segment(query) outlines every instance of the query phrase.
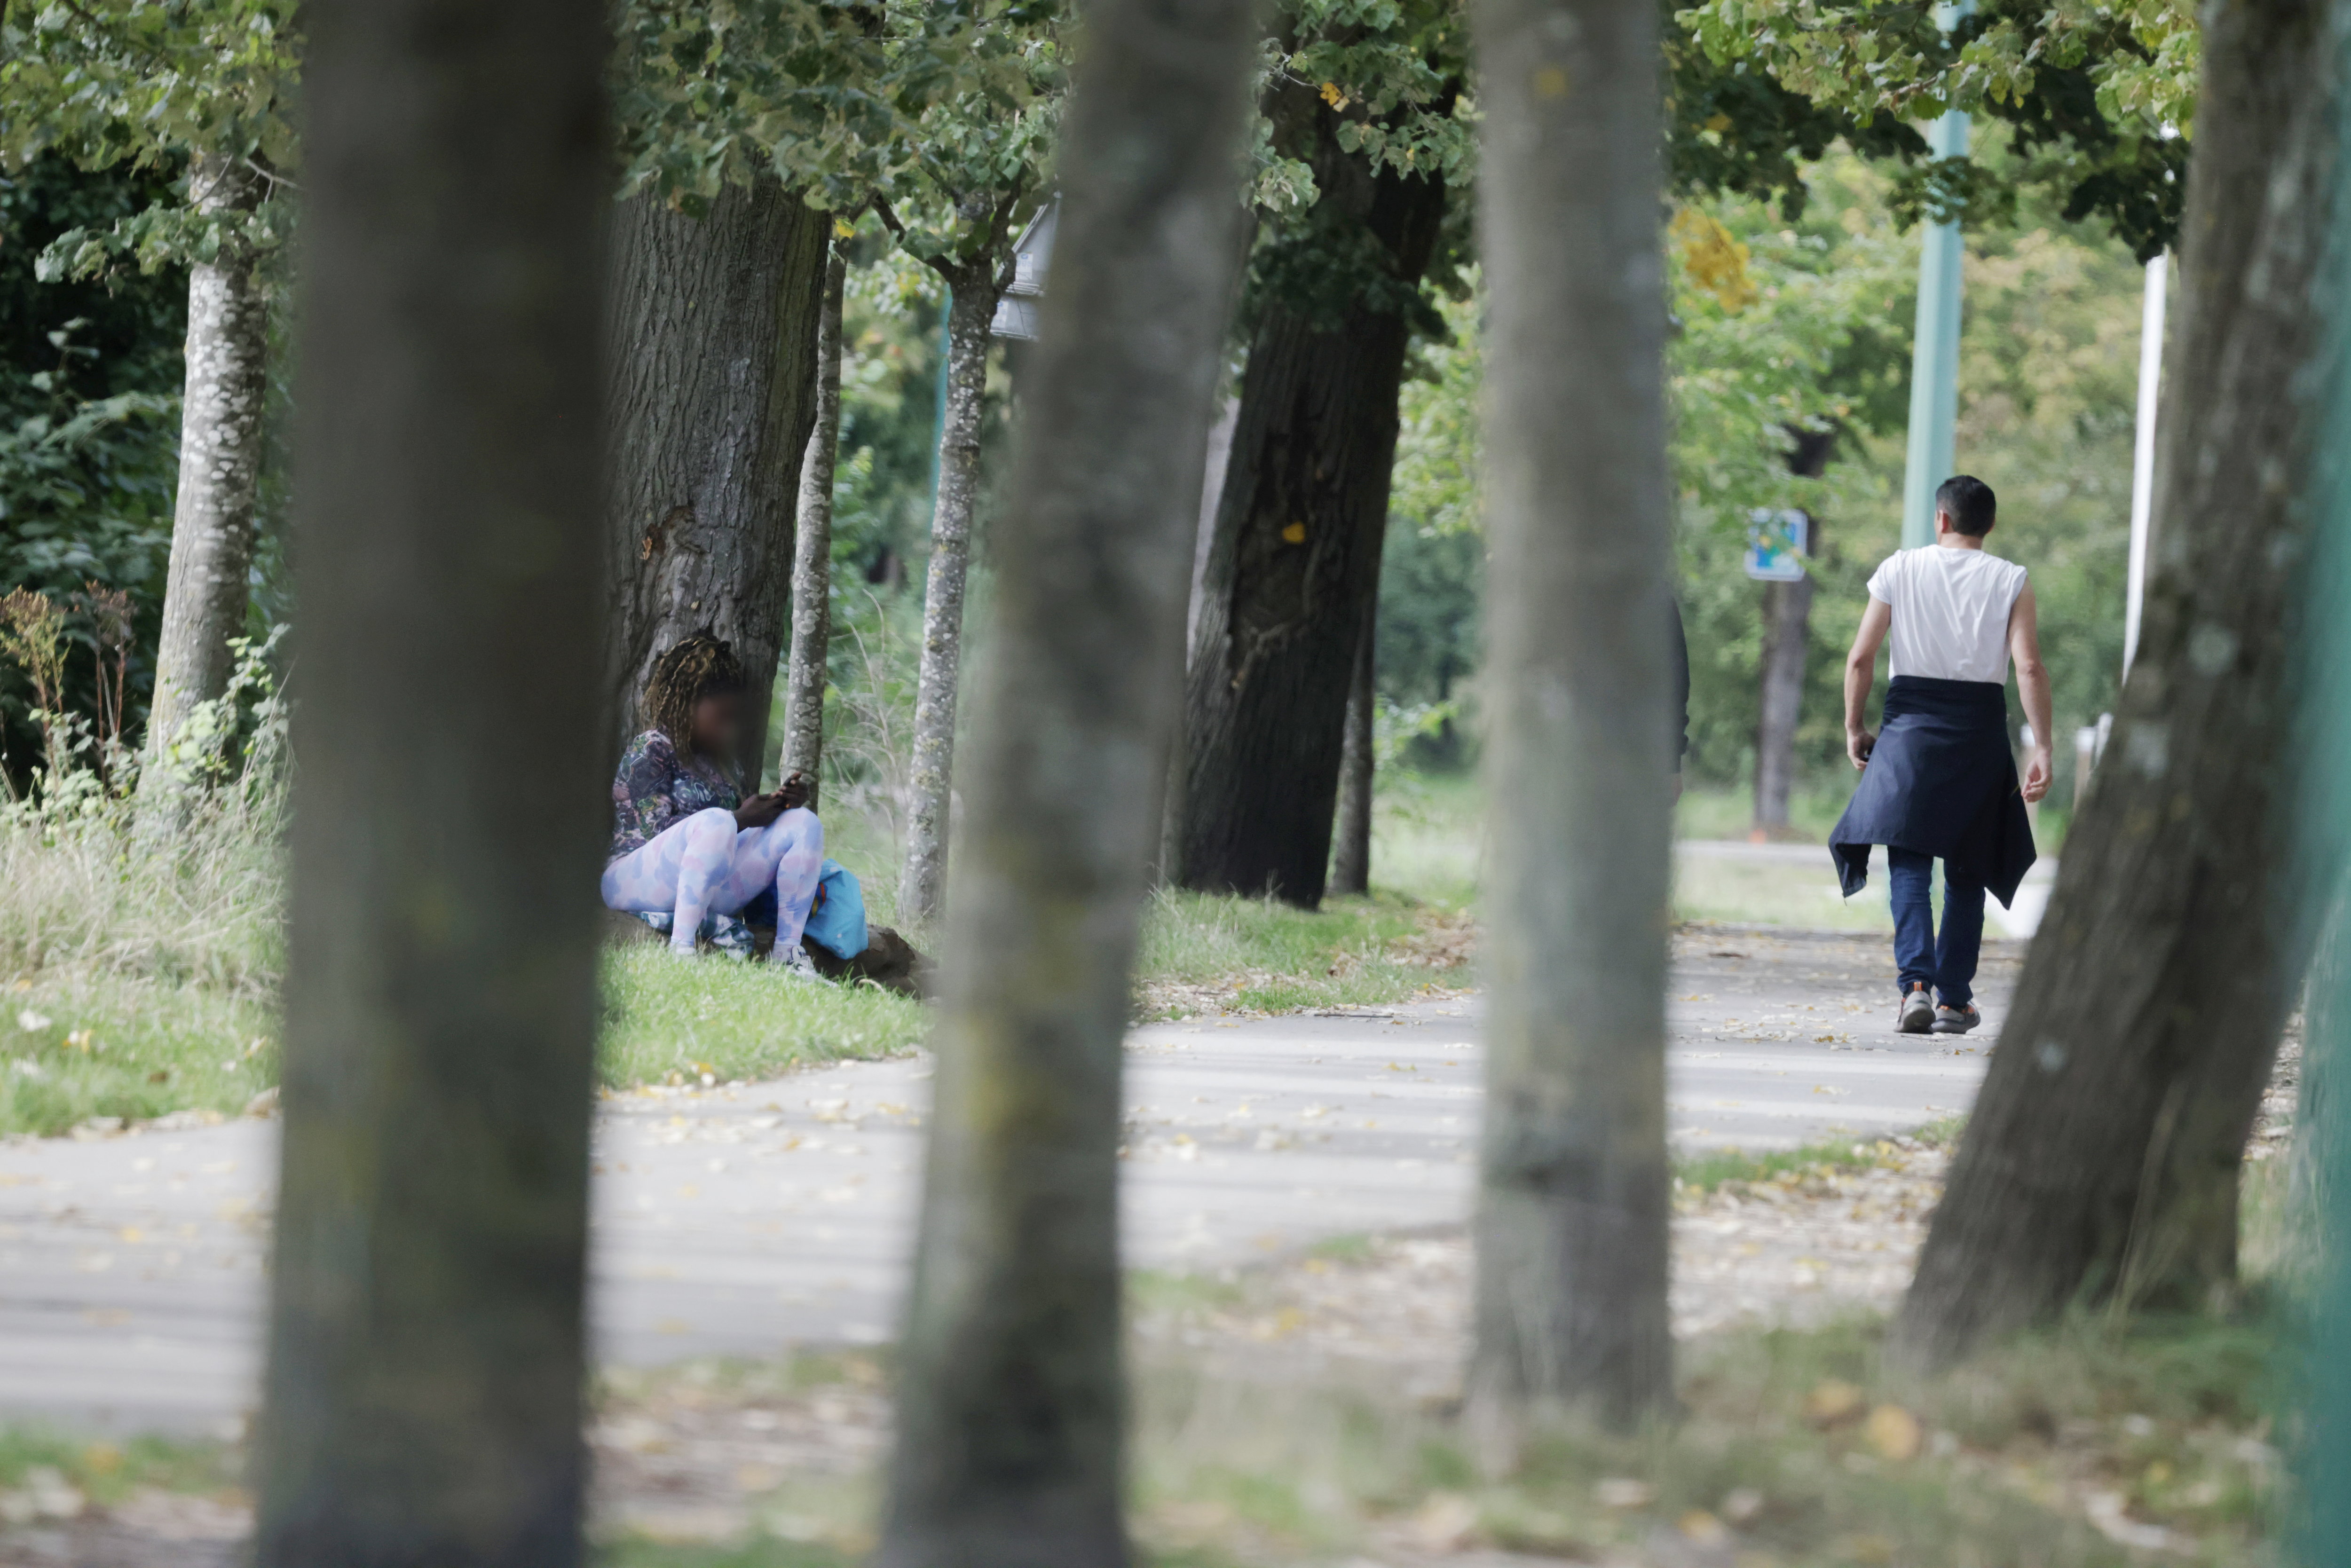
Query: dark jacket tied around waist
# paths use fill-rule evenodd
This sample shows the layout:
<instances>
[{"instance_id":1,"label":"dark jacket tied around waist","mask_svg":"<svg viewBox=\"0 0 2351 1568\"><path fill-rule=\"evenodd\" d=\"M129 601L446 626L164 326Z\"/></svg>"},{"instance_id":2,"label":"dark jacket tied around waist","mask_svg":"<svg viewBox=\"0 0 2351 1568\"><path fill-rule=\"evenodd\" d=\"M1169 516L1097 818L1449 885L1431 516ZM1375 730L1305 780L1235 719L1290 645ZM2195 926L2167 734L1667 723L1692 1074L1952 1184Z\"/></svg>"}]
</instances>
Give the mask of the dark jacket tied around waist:
<instances>
[{"instance_id":1,"label":"dark jacket tied around waist","mask_svg":"<svg viewBox=\"0 0 2351 1568\"><path fill-rule=\"evenodd\" d=\"M1865 885L1870 846L1881 844L1934 856L1979 876L2005 908L2037 856L2007 733L2003 686L1997 684L1903 675L1893 679L1885 703L1881 731L1855 795L1829 839L1844 893L1850 898Z\"/></svg>"}]
</instances>

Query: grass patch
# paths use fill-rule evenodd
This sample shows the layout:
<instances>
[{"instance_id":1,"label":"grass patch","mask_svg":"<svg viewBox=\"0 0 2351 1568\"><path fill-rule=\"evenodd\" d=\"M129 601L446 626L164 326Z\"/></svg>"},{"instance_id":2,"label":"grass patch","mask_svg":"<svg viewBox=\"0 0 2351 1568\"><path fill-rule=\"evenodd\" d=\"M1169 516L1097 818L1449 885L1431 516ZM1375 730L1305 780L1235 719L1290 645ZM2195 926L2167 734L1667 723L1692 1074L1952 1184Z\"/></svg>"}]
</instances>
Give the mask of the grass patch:
<instances>
[{"instance_id":1,"label":"grass patch","mask_svg":"<svg viewBox=\"0 0 2351 1568\"><path fill-rule=\"evenodd\" d=\"M235 1448L219 1443L183 1441L148 1436L97 1440L35 1426L0 1428L0 1498L12 1496L38 1511L63 1513L71 1495L103 1507L120 1503L139 1490L152 1488L184 1495L235 1494L241 1480L241 1455Z\"/></svg>"},{"instance_id":2,"label":"grass patch","mask_svg":"<svg viewBox=\"0 0 2351 1568\"><path fill-rule=\"evenodd\" d=\"M204 809L162 845L148 847L129 834L120 815L7 824L0 832L0 1133L57 1134L92 1118L145 1119L177 1111L234 1113L277 1078L277 992L283 971L282 855L276 844L274 808L248 808L233 798Z\"/></svg>"},{"instance_id":3,"label":"grass patch","mask_svg":"<svg viewBox=\"0 0 2351 1568\"><path fill-rule=\"evenodd\" d=\"M1736 1149L1712 1150L1674 1162L1677 1186L1707 1193L1729 1183L1774 1181L1786 1177L1898 1166L1905 1154L1917 1149L1948 1147L1957 1142L1965 1119L1954 1115L1891 1139L1824 1141L1782 1151L1750 1152Z\"/></svg>"},{"instance_id":4,"label":"grass patch","mask_svg":"<svg viewBox=\"0 0 2351 1568\"><path fill-rule=\"evenodd\" d=\"M1142 1013L1148 1018L1183 1017L1217 1004L1267 1013L1310 1007L1381 1005L1410 999L1434 987L1467 986L1469 925L1466 914L1379 889L1366 896L1329 899L1319 911L1301 910L1271 899L1241 899L1167 889L1155 894L1144 921L1136 970Z\"/></svg>"},{"instance_id":5,"label":"grass patch","mask_svg":"<svg viewBox=\"0 0 2351 1568\"><path fill-rule=\"evenodd\" d=\"M2283 1521L2280 1457L2268 1439L2280 1404L2269 1325L2199 1321L2142 1323L2124 1333L2085 1322L2022 1340L1943 1379L1909 1380L1883 1365L1878 1324L1719 1334L1683 1346L1682 1418L1622 1437L1566 1423L1537 1428L1495 1479L1448 1409L1412 1405L1368 1376L1348 1385L1204 1375L1196 1368L1158 1368L1144 1381L1137 1528L1161 1551L1239 1549L1255 1561L1323 1561L1384 1542L1429 1554L1487 1547L1581 1561L1731 1562L1758 1565L2122 1565L2158 1542L2177 1562L2256 1562Z\"/></svg>"},{"instance_id":6,"label":"grass patch","mask_svg":"<svg viewBox=\"0 0 2351 1568\"><path fill-rule=\"evenodd\" d=\"M927 1032L930 1016L923 1004L869 987L818 986L768 966L714 957L682 960L659 943L635 943L607 950L602 969L604 1012L599 1055L600 1076L607 1086L756 1080L826 1061L886 1056L917 1045Z\"/></svg>"}]
</instances>

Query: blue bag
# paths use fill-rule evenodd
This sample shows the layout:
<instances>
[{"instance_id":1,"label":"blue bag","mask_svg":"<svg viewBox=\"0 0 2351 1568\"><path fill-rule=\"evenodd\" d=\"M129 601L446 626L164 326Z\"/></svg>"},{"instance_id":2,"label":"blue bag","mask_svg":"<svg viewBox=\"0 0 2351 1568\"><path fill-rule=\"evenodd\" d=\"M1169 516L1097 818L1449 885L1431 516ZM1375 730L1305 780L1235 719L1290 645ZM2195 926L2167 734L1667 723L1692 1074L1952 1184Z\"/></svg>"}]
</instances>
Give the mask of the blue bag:
<instances>
[{"instance_id":1,"label":"blue bag","mask_svg":"<svg viewBox=\"0 0 2351 1568\"><path fill-rule=\"evenodd\" d=\"M861 885L857 878L836 862L827 858L821 864L819 884L804 930L805 937L846 961L864 952L869 943L866 917Z\"/></svg>"}]
</instances>

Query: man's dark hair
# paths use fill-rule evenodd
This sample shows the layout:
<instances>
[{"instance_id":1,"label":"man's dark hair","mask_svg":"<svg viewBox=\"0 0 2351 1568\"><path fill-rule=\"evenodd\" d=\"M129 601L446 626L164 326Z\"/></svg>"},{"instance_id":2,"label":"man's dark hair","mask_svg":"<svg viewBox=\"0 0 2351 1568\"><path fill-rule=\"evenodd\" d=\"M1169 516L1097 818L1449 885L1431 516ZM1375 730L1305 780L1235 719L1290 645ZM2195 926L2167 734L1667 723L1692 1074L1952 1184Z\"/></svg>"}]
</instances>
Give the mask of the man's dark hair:
<instances>
[{"instance_id":1,"label":"man's dark hair","mask_svg":"<svg viewBox=\"0 0 2351 1568\"><path fill-rule=\"evenodd\" d=\"M1944 481L1935 493L1937 508L1949 514L1958 533L1979 538L1990 533L1996 524L1997 500L1991 487L1971 476L1958 475Z\"/></svg>"}]
</instances>

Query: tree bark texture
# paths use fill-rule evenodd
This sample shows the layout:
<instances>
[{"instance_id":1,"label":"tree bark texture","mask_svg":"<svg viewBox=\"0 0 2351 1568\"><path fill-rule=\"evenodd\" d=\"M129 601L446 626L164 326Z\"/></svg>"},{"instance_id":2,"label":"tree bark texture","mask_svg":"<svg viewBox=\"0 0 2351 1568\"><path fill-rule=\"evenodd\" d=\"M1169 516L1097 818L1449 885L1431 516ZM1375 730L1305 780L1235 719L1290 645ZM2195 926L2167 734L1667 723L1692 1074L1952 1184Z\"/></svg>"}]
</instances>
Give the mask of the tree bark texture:
<instances>
[{"instance_id":1,"label":"tree bark texture","mask_svg":"<svg viewBox=\"0 0 2351 1568\"><path fill-rule=\"evenodd\" d=\"M919 667L909 783L907 839L899 894L901 917L920 923L937 916L945 886L953 794L953 766L970 536L979 487L980 438L990 325L1001 290L993 255L953 270L948 329L948 379L925 586L924 635Z\"/></svg>"},{"instance_id":2,"label":"tree bark texture","mask_svg":"<svg viewBox=\"0 0 2351 1568\"><path fill-rule=\"evenodd\" d=\"M230 245L213 260L190 266L182 431L172 535L147 738L148 761L141 793L172 789L181 779L167 764L172 746L195 706L222 697L233 669L229 642L245 632L266 381L268 309L255 256L243 245ZM206 156L196 160L190 172L193 204L213 215L250 214L265 195L263 176L244 160Z\"/></svg>"},{"instance_id":3,"label":"tree bark texture","mask_svg":"<svg viewBox=\"0 0 2351 1568\"><path fill-rule=\"evenodd\" d=\"M1790 825L1790 809L1795 773L1795 738L1801 716L1809 643L1809 620L1814 585L1809 574L1794 581L1765 583L1761 596L1761 641L1759 676L1760 696L1752 835L1760 840L1784 835ZM1789 469L1794 476L1817 478L1823 474L1834 446L1835 431L1790 428ZM1820 520L1807 514L1807 558L1817 559L1821 552Z\"/></svg>"},{"instance_id":4,"label":"tree bark texture","mask_svg":"<svg viewBox=\"0 0 2351 1568\"><path fill-rule=\"evenodd\" d=\"M779 777L799 772L808 782L811 807L819 800L828 666L833 494L841 417L841 325L846 261L836 246L828 257L817 342L818 371L814 422L801 469L792 574L791 639L787 684L786 727Z\"/></svg>"},{"instance_id":5,"label":"tree bark texture","mask_svg":"<svg viewBox=\"0 0 2351 1568\"><path fill-rule=\"evenodd\" d=\"M726 186L698 219L646 194L622 204L613 214L610 367L609 625L605 681L613 755L642 725L640 697L653 658L684 637L705 627L732 643L750 679L742 746L734 762L745 789L758 786L772 688L788 624L792 563L793 503L817 406L817 345L831 220L768 173Z\"/></svg>"},{"instance_id":6,"label":"tree bark texture","mask_svg":"<svg viewBox=\"0 0 2351 1568\"><path fill-rule=\"evenodd\" d=\"M581 1561L583 1310L599 862L609 822L598 676L601 248L611 162L603 113L604 11L587 0L323 0L308 12L304 310L297 517L305 698L297 710L283 1136L254 1552L261 1568L562 1568Z\"/></svg>"},{"instance_id":7,"label":"tree bark texture","mask_svg":"<svg viewBox=\"0 0 2351 1568\"><path fill-rule=\"evenodd\" d=\"M1376 594L1358 645L1344 718L1335 829L1336 841L1329 891L1342 894L1366 894L1371 862L1372 814L1375 764L1374 741Z\"/></svg>"},{"instance_id":8,"label":"tree bark texture","mask_svg":"<svg viewBox=\"0 0 2351 1568\"><path fill-rule=\"evenodd\" d=\"M2234 1279L2239 1165L2309 944L2291 885L2293 662L2308 551L2314 368L2325 337L2312 291L2325 242L2335 145L2334 36L2324 0L2260 0L2208 12L2199 122L2183 231L2182 307L2164 419L2154 559L2137 658L2120 698L2109 758L2067 842L2059 878L1896 1327L1896 1349L1919 1365L1943 1364L1991 1336L2087 1300L2199 1307Z\"/></svg>"},{"instance_id":9,"label":"tree bark texture","mask_svg":"<svg viewBox=\"0 0 2351 1568\"><path fill-rule=\"evenodd\" d=\"M1398 424L1397 402L1410 329L1401 299L1417 287L1434 254L1447 195L1440 180L1378 172L1337 145L1341 119L1303 83L1276 89L1274 120L1313 166L1330 221L1366 241L1354 254L1376 258L1377 280L1363 279L1343 306L1270 291L1252 338L1202 591L1189 670L1178 882L1197 891L1272 894L1304 907L1320 903L1328 869L1345 710L1367 606L1375 596Z\"/></svg>"},{"instance_id":10,"label":"tree bark texture","mask_svg":"<svg viewBox=\"0 0 2351 1568\"><path fill-rule=\"evenodd\" d=\"M1809 618L1813 591L1813 580L1808 576L1795 580L1765 583L1761 596L1762 637L1759 675L1760 695L1754 800L1754 829L1759 839L1782 834L1788 829L1795 765L1795 734L1801 716L1809 640Z\"/></svg>"},{"instance_id":11,"label":"tree bark texture","mask_svg":"<svg viewBox=\"0 0 2351 1568\"><path fill-rule=\"evenodd\" d=\"M1666 778L1673 763L1662 354L1666 314L1660 243L1662 111L1656 8L1644 0L1480 0L1473 14L1485 108L1479 219L1490 297L1488 372L1489 812L1489 1078L1477 1238L1475 1346L1467 1386L1478 1426L1504 1437L1531 1411L1581 1407L1614 1423L1630 1423L1670 1399L1664 1018L1669 821Z\"/></svg>"},{"instance_id":12,"label":"tree bark texture","mask_svg":"<svg viewBox=\"0 0 2351 1568\"><path fill-rule=\"evenodd\" d=\"M1063 145L1064 208L1010 505L998 528L998 599L969 773L972 813L948 907L935 1104L879 1564L883 1568L1116 1568L1130 1557L1121 1514L1124 1420L1117 1203L1122 1039L1165 752L1178 706L1195 497L1233 267L1251 0L1095 0Z\"/></svg>"}]
</instances>

